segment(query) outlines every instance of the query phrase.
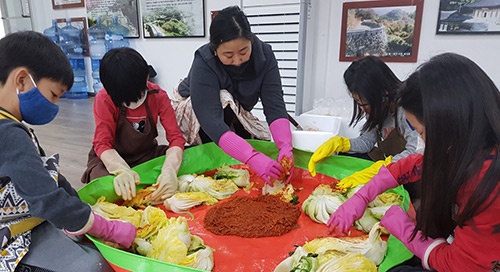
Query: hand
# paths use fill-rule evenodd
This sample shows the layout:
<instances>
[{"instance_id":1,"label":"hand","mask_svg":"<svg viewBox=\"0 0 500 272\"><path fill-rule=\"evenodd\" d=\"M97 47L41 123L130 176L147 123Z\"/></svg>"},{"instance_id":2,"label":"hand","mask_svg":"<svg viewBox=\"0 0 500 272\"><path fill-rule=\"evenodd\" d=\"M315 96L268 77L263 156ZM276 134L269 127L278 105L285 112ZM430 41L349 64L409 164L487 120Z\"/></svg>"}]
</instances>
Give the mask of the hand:
<instances>
[{"instance_id":1,"label":"hand","mask_svg":"<svg viewBox=\"0 0 500 272\"><path fill-rule=\"evenodd\" d=\"M321 145L313 154L310 159L308 165L308 169L312 177L316 176L316 171L315 164L327 157L331 156L335 153L340 152L348 152L350 149L350 141L348 138L339 136L334 136Z\"/></svg>"},{"instance_id":2,"label":"hand","mask_svg":"<svg viewBox=\"0 0 500 272\"><path fill-rule=\"evenodd\" d=\"M368 204L376 198L380 194L391 188L393 188L399 185L392 175L386 167L381 167L378 173L373 177L371 181L366 184L357 192L337 209L331 217L327 224L330 230L336 234L345 234L355 221L361 218Z\"/></svg>"},{"instance_id":3,"label":"hand","mask_svg":"<svg viewBox=\"0 0 500 272\"><path fill-rule=\"evenodd\" d=\"M167 169L163 169L154 186L157 186L157 189L151 194L150 201L157 201L164 200L170 197L176 193L178 187L178 183L177 174L174 170L170 168L165 168Z\"/></svg>"},{"instance_id":4,"label":"hand","mask_svg":"<svg viewBox=\"0 0 500 272\"><path fill-rule=\"evenodd\" d=\"M388 156L385 160L381 160L376 162L370 166L360 171L356 172L349 176L341 180L336 186L343 189L347 189L355 187L359 185L368 183L372 177L376 175L381 167L390 164L392 160L392 156Z\"/></svg>"},{"instance_id":5,"label":"hand","mask_svg":"<svg viewBox=\"0 0 500 272\"><path fill-rule=\"evenodd\" d=\"M282 154L280 151L280 154L278 158L278 162L279 161L281 166L283 167L286 179L285 183L288 184L291 182L292 177L294 170L294 159L293 155L290 150L290 154L289 155L285 155L286 152L283 152L283 156L280 155Z\"/></svg>"},{"instance_id":6,"label":"hand","mask_svg":"<svg viewBox=\"0 0 500 272\"><path fill-rule=\"evenodd\" d=\"M428 259L431 251L438 245L447 242L443 239L438 239L426 238L421 231L418 231L414 239L410 240L415 227L415 223L402 208L396 205L393 205L387 210L380 223L380 225L385 227L389 232L391 234L398 239L416 256L422 260L423 267L429 270Z\"/></svg>"},{"instance_id":7,"label":"hand","mask_svg":"<svg viewBox=\"0 0 500 272\"><path fill-rule=\"evenodd\" d=\"M357 220L362 217L367 206L369 202L366 202L366 199L360 195L358 195L358 192L350 198L337 209L331 216L329 220L326 224L333 236L347 236L349 229L353 224Z\"/></svg>"},{"instance_id":8,"label":"hand","mask_svg":"<svg viewBox=\"0 0 500 272\"><path fill-rule=\"evenodd\" d=\"M119 171L115 171L116 175L113 181L115 192L118 196L120 196L125 200L130 200L136 196L136 185L140 184L140 178L138 174L134 171L130 169L124 169Z\"/></svg>"},{"instance_id":9,"label":"hand","mask_svg":"<svg viewBox=\"0 0 500 272\"><path fill-rule=\"evenodd\" d=\"M101 153L100 158L110 174L115 175L113 182L115 191L117 195L122 197L125 200L130 200L136 196L136 185L140 184L140 178L138 174L130 168L126 161L121 157L115 149L109 149Z\"/></svg>"},{"instance_id":10,"label":"hand","mask_svg":"<svg viewBox=\"0 0 500 272\"><path fill-rule=\"evenodd\" d=\"M284 118L279 118L272 122L269 127L274 141L276 145L279 150L278 161L287 173L288 173L286 183L290 182L293 173L294 167L294 160L292 142L292 137L290 127L290 123L288 119ZM286 157L291 161L282 161ZM290 163L290 168L288 168L288 163Z\"/></svg>"},{"instance_id":11,"label":"hand","mask_svg":"<svg viewBox=\"0 0 500 272\"><path fill-rule=\"evenodd\" d=\"M282 167L283 168L286 179L285 183L288 184L290 183L293 174L294 168L294 159L292 151L292 149L285 149L285 148L280 150L280 152L278 156L278 161Z\"/></svg>"},{"instance_id":12,"label":"hand","mask_svg":"<svg viewBox=\"0 0 500 272\"><path fill-rule=\"evenodd\" d=\"M118 220L108 220L99 215L94 213L93 216L93 222L90 228L87 232L87 234L94 236L102 240L117 243L127 248L129 248L136 236L136 230L135 226L130 223Z\"/></svg>"},{"instance_id":13,"label":"hand","mask_svg":"<svg viewBox=\"0 0 500 272\"><path fill-rule=\"evenodd\" d=\"M284 177L284 169L277 161L273 160L262 153L255 151L253 147L246 141L232 131L228 131L220 137L218 144L221 149L232 157L241 161L249 165L251 169L264 179L265 183L271 184L270 178L275 179L280 179Z\"/></svg>"},{"instance_id":14,"label":"hand","mask_svg":"<svg viewBox=\"0 0 500 272\"><path fill-rule=\"evenodd\" d=\"M281 165L277 161L273 160L262 153L256 152L247 162L251 169L257 173L267 184L272 184L269 178L276 179L281 179L284 175L284 171Z\"/></svg>"}]
</instances>

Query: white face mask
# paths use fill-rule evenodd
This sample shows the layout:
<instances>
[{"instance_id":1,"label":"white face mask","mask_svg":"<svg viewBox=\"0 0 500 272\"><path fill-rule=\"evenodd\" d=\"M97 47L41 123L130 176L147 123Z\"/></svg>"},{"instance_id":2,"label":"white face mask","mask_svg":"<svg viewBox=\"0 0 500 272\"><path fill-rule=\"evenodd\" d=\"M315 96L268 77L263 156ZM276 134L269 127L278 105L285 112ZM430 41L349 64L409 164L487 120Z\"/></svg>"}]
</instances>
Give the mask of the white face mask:
<instances>
[{"instance_id":1,"label":"white face mask","mask_svg":"<svg viewBox=\"0 0 500 272\"><path fill-rule=\"evenodd\" d=\"M122 104L126 107L133 110L134 109L136 109L142 105L145 101L147 97L147 92L148 94L147 90L142 97L136 102L131 102L129 106L126 105L126 103Z\"/></svg>"}]
</instances>

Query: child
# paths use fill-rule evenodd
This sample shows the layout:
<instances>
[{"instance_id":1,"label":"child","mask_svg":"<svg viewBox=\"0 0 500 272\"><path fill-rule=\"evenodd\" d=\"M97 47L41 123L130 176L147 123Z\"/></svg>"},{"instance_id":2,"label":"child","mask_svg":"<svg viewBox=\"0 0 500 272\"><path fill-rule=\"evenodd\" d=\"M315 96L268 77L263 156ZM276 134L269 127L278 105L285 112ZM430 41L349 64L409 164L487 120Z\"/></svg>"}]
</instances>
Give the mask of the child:
<instances>
[{"instance_id":1,"label":"child","mask_svg":"<svg viewBox=\"0 0 500 272\"><path fill-rule=\"evenodd\" d=\"M421 206L417 213L417 224L398 206L390 207L380 222L389 232L404 243L408 249L421 259L422 266L416 268L406 265L396 268L392 271L422 271L422 267L439 271L492 271L500 262L500 160L498 154L498 149L500 142L500 92L492 81L478 65L463 56L451 53L446 53L434 57L410 76L402 90L399 104L404 108L408 120L425 142L425 155L416 154L381 168L378 174L340 207L330 218L328 225L337 234L346 232L353 222L361 217L368 203L385 190L409 182L421 179Z\"/></svg>"},{"instance_id":2,"label":"child","mask_svg":"<svg viewBox=\"0 0 500 272\"><path fill-rule=\"evenodd\" d=\"M132 224L114 220L109 221L91 211L90 206L80 200L76 192L59 172L57 162L58 156L45 157L32 130L28 129L21 121L34 125L43 125L53 120L58 111L58 99L73 85L73 73L67 58L57 45L40 33L29 31L10 34L0 40L0 184L2 192L0 201L2 209L0 214L2 241L2 253L0 257L0 271L14 271L17 265L19 270L28 271L48 270L53 271L113 271L92 244L78 243L68 237L61 229L72 235L88 234L129 247L135 238L136 229Z\"/></svg>"},{"instance_id":3,"label":"child","mask_svg":"<svg viewBox=\"0 0 500 272\"><path fill-rule=\"evenodd\" d=\"M100 77L104 87L95 97L94 106L94 117L96 125L92 149L90 150L87 168L82 178L82 182L87 183L99 177L111 174L115 175L114 182L115 192L125 200L129 200L135 195L136 185L140 183L139 175L130 168L159 156L167 155L156 184L157 188L151 196L151 201L161 201L171 196L177 191L177 172L181 164L185 141L177 123L171 103L166 91L162 90L159 86L148 81L150 68L147 63L139 53L131 48L117 48L107 52L100 63ZM158 135L157 126L158 118L166 131L166 136L169 146L159 145L156 139Z\"/></svg>"},{"instance_id":4,"label":"child","mask_svg":"<svg viewBox=\"0 0 500 272\"><path fill-rule=\"evenodd\" d=\"M357 124L362 118L366 117L366 121L361 130L361 135L354 139L338 136L333 137L319 147L311 157L308 167L312 177L316 174L315 166L317 162L338 152L348 153L354 156L377 161L372 166L349 177L345 178L337 185L343 188L349 188L368 182L382 165L386 165L392 161L396 161L416 152L418 134L411 129L407 123L402 109L397 106L396 100L397 92L401 82L386 64L378 58L373 56L367 56L352 63L344 73L344 80L353 99L353 114L350 125Z\"/></svg>"}]
</instances>

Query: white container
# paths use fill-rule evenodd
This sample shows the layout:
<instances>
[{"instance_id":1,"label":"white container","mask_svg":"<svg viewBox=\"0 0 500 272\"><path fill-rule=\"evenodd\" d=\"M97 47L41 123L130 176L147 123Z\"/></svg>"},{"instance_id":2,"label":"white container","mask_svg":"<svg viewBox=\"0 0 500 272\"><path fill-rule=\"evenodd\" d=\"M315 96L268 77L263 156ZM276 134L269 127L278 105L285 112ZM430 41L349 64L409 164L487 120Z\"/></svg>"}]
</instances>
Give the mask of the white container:
<instances>
[{"instance_id":1,"label":"white container","mask_svg":"<svg viewBox=\"0 0 500 272\"><path fill-rule=\"evenodd\" d=\"M353 138L357 138L360 134L360 129L366 121L364 118L360 120L356 126L352 127L349 126L352 117L350 111L342 112L335 112L335 115L331 112L326 111L326 109L320 108L318 109L314 109L310 111L304 113L300 116L316 116L337 117L341 119L340 126L339 130L337 135L345 137L352 139ZM345 107L345 103L343 104L335 104L335 108L340 109L341 107Z\"/></svg>"},{"instance_id":2,"label":"white container","mask_svg":"<svg viewBox=\"0 0 500 272\"><path fill-rule=\"evenodd\" d=\"M341 123L341 118L334 116L328 116L305 114L299 116L295 116L294 118L304 130L298 130L292 125L292 144L294 148L312 152L314 152L319 146L332 137L338 135Z\"/></svg>"}]
</instances>

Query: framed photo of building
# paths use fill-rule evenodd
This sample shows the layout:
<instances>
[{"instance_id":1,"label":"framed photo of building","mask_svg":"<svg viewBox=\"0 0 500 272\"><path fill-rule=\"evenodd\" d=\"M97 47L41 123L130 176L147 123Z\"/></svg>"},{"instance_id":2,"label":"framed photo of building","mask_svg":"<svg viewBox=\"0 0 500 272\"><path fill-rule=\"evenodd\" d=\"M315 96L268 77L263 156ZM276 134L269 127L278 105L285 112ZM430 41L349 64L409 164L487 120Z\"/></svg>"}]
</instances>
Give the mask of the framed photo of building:
<instances>
[{"instance_id":1,"label":"framed photo of building","mask_svg":"<svg viewBox=\"0 0 500 272\"><path fill-rule=\"evenodd\" d=\"M441 0L439 10L436 34L500 34L500 0Z\"/></svg>"},{"instance_id":2,"label":"framed photo of building","mask_svg":"<svg viewBox=\"0 0 500 272\"><path fill-rule=\"evenodd\" d=\"M384 62L417 62L418 50L423 8L423 0L383 0L381 1L372 1L350 2L343 3L340 52L339 57L339 61L353 61L368 55L380 57Z\"/></svg>"},{"instance_id":3,"label":"framed photo of building","mask_svg":"<svg viewBox=\"0 0 500 272\"><path fill-rule=\"evenodd\" d=\"M100 17L102 25L106 27L113 24L113 18L117 17L119 24L127 28L129 31L127 38L140 38L139 21L138 0L85 0L85 4L87 12L88 24L89 28L95 25L98 17Z\"/></svg>"},{"instance_id":4,"label":"framed photo of building","mask_svg":"<svg viewBox=\"0 0 500 272\"><path fill-rule=\"evenodd\" d=\"M178 38L201 37L205 37L205 13L204 0L142 0L141 7L143 25L144 38Z\"/></svg>"}]
</instances>

